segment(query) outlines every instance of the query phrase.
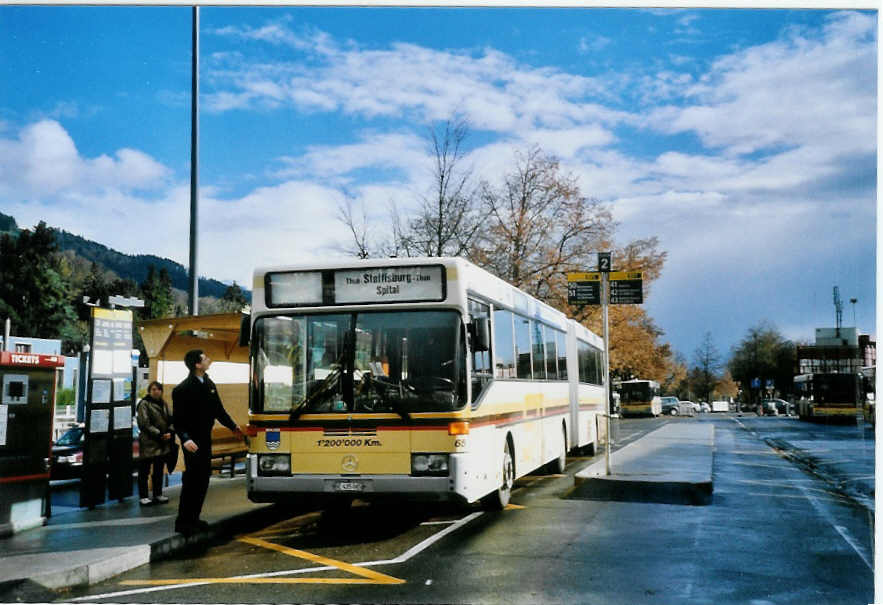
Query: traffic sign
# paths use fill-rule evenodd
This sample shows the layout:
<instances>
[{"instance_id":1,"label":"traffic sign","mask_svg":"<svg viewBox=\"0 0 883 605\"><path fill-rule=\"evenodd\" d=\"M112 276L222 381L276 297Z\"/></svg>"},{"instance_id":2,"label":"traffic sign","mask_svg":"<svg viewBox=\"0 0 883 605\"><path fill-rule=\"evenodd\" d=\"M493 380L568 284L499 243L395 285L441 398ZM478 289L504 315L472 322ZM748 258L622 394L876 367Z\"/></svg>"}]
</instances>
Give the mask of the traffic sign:
<instances>
[{"instance_id":1,"label":"traffic sign","mask_svg":"<svg viewBox=\"0 0 883 605\"><path fill-rule=\"evenodd\" d=\"M643 280L643 272L639 271L618 271L609 273L609 278L611 281L630 280Z\"/></svg>"},{"instance_id":2,"label":"traffic sign","mask_svg":"<svg viewBox=\"0 0 883 605\"><path fill-rule=\"evenodd\" d=\"M600 273L581 273L576 272L567 274L568 284L568 305L601 304L601 278Z\"/></svg>"}]
</instances>

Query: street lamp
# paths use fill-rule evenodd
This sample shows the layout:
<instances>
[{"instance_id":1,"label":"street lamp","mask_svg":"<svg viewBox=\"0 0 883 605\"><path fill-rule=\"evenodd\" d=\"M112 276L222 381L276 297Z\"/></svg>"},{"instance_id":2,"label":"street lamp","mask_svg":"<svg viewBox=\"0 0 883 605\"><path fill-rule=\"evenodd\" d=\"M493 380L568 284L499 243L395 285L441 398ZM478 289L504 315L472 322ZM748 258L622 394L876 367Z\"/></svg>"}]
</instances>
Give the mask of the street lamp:
<instances>
[{"instance_id":1,"label":"street lamp","mask_svg":"<svg viewBox=\"0 0 883 605\"><path fill-rule=\"evenodd\" d=\"M853 320L854 327L858 328L857 327L856 323L855 310L855 304L857 303L858 299L856 298L852 298L851 297L850 302L852 304L853 310Z\"/></svg>"}]
</instances>

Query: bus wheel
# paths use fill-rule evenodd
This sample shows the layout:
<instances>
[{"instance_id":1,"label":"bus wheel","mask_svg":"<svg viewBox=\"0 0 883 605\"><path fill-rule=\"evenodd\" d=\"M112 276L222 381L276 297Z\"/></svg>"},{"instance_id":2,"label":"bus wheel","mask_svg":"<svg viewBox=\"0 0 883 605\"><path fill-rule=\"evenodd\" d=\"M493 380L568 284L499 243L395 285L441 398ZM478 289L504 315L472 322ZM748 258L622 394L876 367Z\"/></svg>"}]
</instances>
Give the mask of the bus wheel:
<instances>
[{"instance_id":1,"label":"bus wheel","mask_svg":"<svg viewBox=\"0 0 883 605\"><path fill-rule=\"evenodd\" d=\"M563 440L562 448L560 456L546 464L546 471L550 474L560 474L564 473L566 465L567 440L565 431L562 436Z\"/></svg>"},{"instance_id":2,"label":"bus wheel","mask_svg":"<svg viewBox=\"0 0 883 605\"><path fill-rule=\"evenodd\" d=\"M494 510L498 511L504 509L509 502L514 481L514 461L510 445L507 441L504 447L502 469L502 484L493 492L482 499L482 503L485 510Z\"/></svg>"}]
</instances>

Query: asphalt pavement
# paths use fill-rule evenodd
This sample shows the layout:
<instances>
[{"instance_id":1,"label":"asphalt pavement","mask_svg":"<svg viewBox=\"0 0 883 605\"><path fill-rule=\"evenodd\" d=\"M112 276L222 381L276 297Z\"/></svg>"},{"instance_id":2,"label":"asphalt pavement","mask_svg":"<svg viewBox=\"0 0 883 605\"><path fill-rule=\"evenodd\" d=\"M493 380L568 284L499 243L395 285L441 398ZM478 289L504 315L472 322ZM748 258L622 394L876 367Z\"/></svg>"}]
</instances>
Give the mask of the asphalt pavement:
<instances>
[{"instance_id":1,"label":"asphalt pavement","mask_svg":"<svg viewBox=\"0 0 883 605\"><path fill-rule=\"evenodd\" d=\"M209 524L209 529L187 538L175 532L174 525L180 494L180 482L173 479L163 494L169 497L169 503L141 506L137 494L121 500L111 500L92 509L55 505L52 515L45 525L2 538L0 544L0 602L13 602L19 600L51 600L57 598L57 591L94 584L134 568L188 549L211 543L215 539L253 527L259 527L289 514L267 504L254 504L247 499L243 476L232 478L217 475L212 477L201 517Z\"/></svg>"},{"instance_id":2,"label":"asphalt pavement","mask_svg":"<svg viewBox=\"0 0 883 605\"><path fill-rule=\"evenodd\" d=\"M688 418L628 421L622 427L662 426L646 434L625 433L613 459L614 475L642 475L651 492L654 479L676 480L679 460L686 483L703 484L710 473L713 491L710 501L675 504L648 497L615 498L597 494L576 498L573 473L599 476L604 453L591 459L572 459L566 475L537 481L513 494L514 509L498 513L471 513L448 535L419 556L388 555L388 565L359 564L408 580L401 584L304 584L304 593L291 584L240 585L228 582L202 587L172 586L165 592L123 592L118 580L155 574L156 565L170 566L169 577L189 577L195 559L214 548L244 548L227 539L297 515L297 511L248 502L242 478L213 477L203 513L211 529L187 539L173 532L179 486L167 488L170 504L141 507L135 497L86 510L70 507L57 510L47 525L0 540L0 602L86 599L101 602L397 602L554 603L868 603L873 600L872 533L869 514L764 441L762 429L775 419L754 427L743 419L705 415L696 419ZM359 562L362 555L382 558L378 544L352 537L342 545L291 542L290 548L324 552L333 559ZM255 553L249 552L250 565L258 565Z\"/></svg>"}]
</instances>

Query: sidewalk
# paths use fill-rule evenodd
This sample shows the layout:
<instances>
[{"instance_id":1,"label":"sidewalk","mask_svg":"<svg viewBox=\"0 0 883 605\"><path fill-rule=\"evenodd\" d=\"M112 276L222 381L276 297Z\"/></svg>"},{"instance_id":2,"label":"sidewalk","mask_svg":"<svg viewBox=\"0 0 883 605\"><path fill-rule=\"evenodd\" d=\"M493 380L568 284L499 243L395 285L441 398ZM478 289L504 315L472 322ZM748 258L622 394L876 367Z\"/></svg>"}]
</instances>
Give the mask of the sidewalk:
<instances>
[{"instance_id":1,"label":"sidewalk","mask_svg":"<svg viewBox=\"0 0 883 605\"><path fill-rule=\"evenodd\" d=\"M218 536L252 530L287 516L269 504L254 504L247 499L244 477L231 478L213 475L201 516L210 526L208 530L187 538L175 532L174 525L181 488L180 484L165 488L164 493L170 500L165 504L141 506L136 493L122 501L111 500L90 510L84 508L55 510L47 525L29 530L0 539L0 602L13 602L21 595L43 596L49 601L56 596L50 591L97 583L133 568L197 545L206 543Z\"/></svg>"},{"instance_id":2,"label":"sidewalk","mask_svg":"<svg viewBox=\"0 0 883 605\"><path fill-rule=\"evenodd\" d=\"M710 423L698 423L687 420L669 423L611 454L611 475L606 475L606 463L603 452L598 461L575 475L575 487L568 497L574 499L588 499L704 505L711 504L713 490L712 475L714 444L714 425Z\"/></svg>"}]
</instances>

